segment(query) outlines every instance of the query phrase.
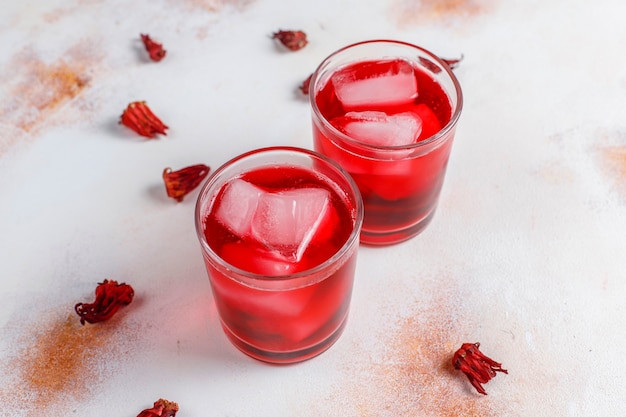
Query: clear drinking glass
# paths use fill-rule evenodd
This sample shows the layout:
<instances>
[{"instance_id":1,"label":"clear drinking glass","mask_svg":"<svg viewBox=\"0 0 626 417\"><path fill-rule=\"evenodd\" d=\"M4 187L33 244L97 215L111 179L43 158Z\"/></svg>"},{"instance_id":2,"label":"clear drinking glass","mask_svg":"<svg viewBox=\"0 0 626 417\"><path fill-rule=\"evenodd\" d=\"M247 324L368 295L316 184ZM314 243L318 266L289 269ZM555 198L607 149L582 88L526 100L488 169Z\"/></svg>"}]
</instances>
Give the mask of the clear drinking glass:
<instances>
[{"instance_id":1,"label":"clear drinking glass","mask_svg":"<svg viewBox=\"0 0 626 417\"><path fill-rule=\"evenodd\" d=\"M434 215L442 186L458 120L462 110L462 92L458 81L447 64L435 55L419 46L393 40L372 40L348 46L333 53L322 62L311 77L309 96L312 110L314 149L337 162L350 173L361 191L365 209L365 215L361 235L361 243L373 245L388 245L406 240L420 233L428 224Z\"/></svg>"},{"instance_id":2,"label":"clear drinking glass","mask_svg":"<svg viewBox=\"0 0 626 417\"><path fill-rule=\"evenodd\" d=\"M196 205L195 222L215 301L224 331L234 345L253 358L272 363L290 363L308 359L325 351L338 339L346 323L351 297L363 212L363 207L358 188L348 174L334 162L316 152L292 147L273 147L251 151L229 161L213 173L201 191Z\"/></svg>"}]
</instances>

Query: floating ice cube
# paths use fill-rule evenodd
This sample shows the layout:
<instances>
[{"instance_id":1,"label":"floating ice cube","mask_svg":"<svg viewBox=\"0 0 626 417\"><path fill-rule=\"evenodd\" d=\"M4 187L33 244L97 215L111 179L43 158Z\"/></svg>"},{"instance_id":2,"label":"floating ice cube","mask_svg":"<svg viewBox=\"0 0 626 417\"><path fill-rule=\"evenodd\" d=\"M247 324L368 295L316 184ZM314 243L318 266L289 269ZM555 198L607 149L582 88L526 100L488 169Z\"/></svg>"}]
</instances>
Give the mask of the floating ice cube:
<instances>
[{"instance_id":1,"label":"floating ice cube","mask_svg":"<svg viewBox=\"0 0 626 417\"><path fill-rule=\"evenodd\" d=\"M293 261L300 261L304 252L320 226L327 212L330 212L330 195L328 191L320 188L304 188L272 193L266 193L260 196L255 214L252 220L252 236L271 250L277 251L285 257Z\"/></svg>"},{"instance_id":2,"label":"floating ice cube","mask_svg":"<svg viewBox=\"0 0 626 417\"><path fill-rule=\"evenodd\" d=\"M269 276L282 276L294 273L298 271L299 264L290 261L286 259L279 253L269 250L265 246L257 245L252 245L248 242L238 241L239 242L228 243L223 246L221 250L220 255L224 260L244 270L254 273ZM239 293L235 296L241 297Z\"/></svg>"},{"instance_id":3,"label":"floating ice cube","mask_svg":"<svg viewBox=\"0 0 626 417\"><path fill-rule=\"evenodd\" d=\"M415 113L419 115L422 120L423 124L420 140L429 138L439 132L442 128L440 121L430 107L425 104L419 104L414 108Z\"/></svg>"},{"instance_id":4,"label":"floating ice cube","mask_svg":"<svg viewBox=\"0 0 626 417\"><path fill-rule=\"evenodd\" d=\"M215 215L217 220L239 237L244 237L250 234L250 226L261 197L265 192L252 184L241 179L235 179L228 184L224 191Z\"/></svg>"},{"instance_id":5,"label":"floating ice cube","mask_svg":"<svg viewBox=\"0 0 626 417\"><path fill-rule=\"evenodd\" d=\"M391 115L378 111L365 111L363 112L349 112L342 116L331 120L331 124L350 137L371 145L382 146L399 146L412 144L416 141L420 134L422 129L422 119L416 114L411 112L407 112Z\"/></svg>"},{"instance_id":6,"label":"floating ice cube","mask_svg":"<svg viewBox=\"0 0 626 417\"><path fill-rule=\"evenodd\" d=\"M414 101L418 95L418 88L413 66L404 60L393 60L389 61L374 62L349 68L338 72L332 76L331 81L335 89L337 97L346 111L367 107L372 108L410 103Z\"/></svg>"}]
</instances>

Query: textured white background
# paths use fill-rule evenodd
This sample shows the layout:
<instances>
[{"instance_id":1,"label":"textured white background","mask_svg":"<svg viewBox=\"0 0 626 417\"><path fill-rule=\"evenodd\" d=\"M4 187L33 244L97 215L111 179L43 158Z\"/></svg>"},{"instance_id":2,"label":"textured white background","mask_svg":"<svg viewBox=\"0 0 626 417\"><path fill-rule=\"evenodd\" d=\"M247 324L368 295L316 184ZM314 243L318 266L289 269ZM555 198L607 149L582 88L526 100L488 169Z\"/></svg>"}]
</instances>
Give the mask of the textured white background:
<instances>
[{"instance_id":1,"label":"textured white background","mask_svg":"<svg viewBox=\"0 0 626 417\"><path fill-rule=\"evenodd\" d=\"M622 415L626 401L626 361L626 107L626 7L620 0L443 0L293 1L163 0L159 1L33 0L2 3L0 17L0 377L3 416L77 415L133 417L160 396L180 403L179 417L222 416L592 416ZM327 54L350 43L373 38L392 38L416 43L446 58L465 57L456 73L464 89L465 103L438 211L427 231L411 241L388 248L361 248L350 319L344 335L328 352L306 363L285 367L269 366L247 358L228 343L220 328L194 230L193 211L197 190L178 205L164 195L161 170L202 163L215 167L243 151L270 145L312 146L309 107L296 88ZM36 338L32 330L66 316L76 302L92 300L95 283L107 278L132 283L137 299L114 320L123 337L118 353L98 359L103 370L85 395L48 399L50 410L37 410L24 399L24 384L14 365ZM476 395L462 375L449 371L448 359L461 342L475 342L510 371L486 384L489 397ZM122 110L135 100L145 100L170 128L166 137L147 141L116 123ZM295 54L279 48L269 37L278 29L304 29L311 43ZM157 64L147 59L138 35L145 32L164 44L168 56Z\"/></svg>"}]
</instances>

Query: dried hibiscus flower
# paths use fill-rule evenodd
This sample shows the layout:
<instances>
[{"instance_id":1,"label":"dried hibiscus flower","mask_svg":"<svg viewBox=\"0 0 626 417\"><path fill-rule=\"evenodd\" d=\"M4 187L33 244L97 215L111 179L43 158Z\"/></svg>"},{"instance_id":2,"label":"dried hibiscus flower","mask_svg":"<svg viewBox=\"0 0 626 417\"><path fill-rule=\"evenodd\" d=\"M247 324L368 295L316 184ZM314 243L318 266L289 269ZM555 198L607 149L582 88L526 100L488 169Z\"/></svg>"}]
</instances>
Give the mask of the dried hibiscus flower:
<instances>
[{"instance_id":1,"label":"dried hibiscus flower","mask_svg":"<svg viewBox=\"0 0 626 417\"><path fill-rule=\"evenodd\" d=\"M109 319L116 313L120 306L130 304L134 295L134 290L130 285L123 283L119 284L114 280L105 280L101 283L98 283L95 292L96 297L94 303L79 303L75 305L75 311L80 317L80 321L84 326L85 322L94 323L104 321Z\"/></svg>"},{"instance_id":2,"label":"dried hibiscus flower","mask_svg":"<svg viewBox=\"0 0 626 417\"><path fill-rule=\"evenodd\" d=\"M155 138L157 134L167 135L166 134L165 130L169 128L150 110L145 101L137 101L129 104L121 116L119 123L122 124L131 129L140 135L149 138Z\"/></svg>"},{"instance_id":3,"label":"dried hibiscus flower","mask_svg":"<svg viewBox=\"0 0 626 417\"><path fill-rule=\"evenodd\" d=\"M299 87L300 91L301 89L302 94L307 95L309 94L309 90L310 84L313 74L310 74L301 84Z\"/></svg>"},{"instance_id":4,"label":"dried hibiscus flower","mask_svg":"<svg viewBox=\"0 0 626 417\"><path fill-rule=\"evenodd\" d=\"M479 349L480 344L478 343L464 343L455 353L453 357L453 364L454 368L460 370L465 373L470 382L480 394L488 395L481 384L487 383L492 378L496 376L496 371L508 374L507 370L503 369L500 363L496 362L483 354Z\"/></svg>"},{"instance_id":5,"label":"dried hibiscus flower","mask_svg":"<svg viewBox=\"0 0 626 417\"><path fill-rule=\"evenodd\" d=\"M162 399L160 399L153 403L153 408L146 409L139 413L137 417L174 417L179 409L178 404L174 402Z\"/></svg>"},{"instance_id":6,"label":"dried hibiscus flower","mask_svg":"<svg viewBox=\"0 0 626 417\"><path fill-rule=\"evenodd\" d=\"M186 195L198 186L206 177L210 171L210 167L202 164L198 164L184 168L175 172L170 168L165 168L162 175L165 185L166 191L168 196L180 202L182 201L185 195Z\"/></svg>"},{"instance_id":7,"label":"dried hibiscus flower","mask_svg":"<svg viewBox=\"0 0 626 417\"><path fill-rule=\"evenodd\" d=\"M441 73L441 68L435 64L435 63L428 59L423 57L419 57L420 63L429 70L434 73ZM462 54L461 57L457 59L449 59L441 58L442 61L448 65L451 69L455 69L459 65L463 58Z\"/></svg>"},{"instance_id":8,"label":"dried hibiscus flower","mask_svg":"<svg viewBox=\"0 0 626 417\"><path fill-rule=\"evenodd\" d=\"M458 66L463 59L465 57L462 55L457 59L446 59L442 58L442 60L451 68L449 69L454 69L458 67Z\"/></svg>"},{"instance_id":9,"label":"dried hibiscus flower","mask_svg":"<svg viewBox=\"0 0 626 417\"><path fill-rule=\"evenodd\" d=\"M163 59L166 54L166 50L163 49L162 44L157 43L153 41L149 35L145 34L140 34L142 40L144 44L145 48L149 55L152 60L157 62Z\"/></svg>"},{"instance_id":10,"label":"dried hibiscus flower","mask_svg":"<svg viewBox=\"0 0 626 417\"><path fill-rule=\"evenodd\" d=\"M303 31L296 31L290 30L286 31L280 30L274 33L272 37L274 39L278 39L284 46L293 51L297 51L305 47L308 43L307 36Z\"/></svg>"}]
</instances>

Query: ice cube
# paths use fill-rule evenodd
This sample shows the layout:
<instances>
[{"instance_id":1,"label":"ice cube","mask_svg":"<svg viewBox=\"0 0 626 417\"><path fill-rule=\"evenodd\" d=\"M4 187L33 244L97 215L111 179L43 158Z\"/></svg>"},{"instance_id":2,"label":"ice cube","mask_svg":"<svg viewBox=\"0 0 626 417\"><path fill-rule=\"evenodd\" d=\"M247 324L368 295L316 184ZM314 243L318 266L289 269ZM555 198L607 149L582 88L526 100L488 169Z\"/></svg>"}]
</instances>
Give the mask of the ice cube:
<instances>
[{"instance_id":1,"label":"ice cube","mask_svg":"<svg viewBox=\"0 0 626 417\"><path fill-rule=\"evenodd\" d=\"M260 196L255 214L252 220L251 235L271 250L277 251L284 257L296 262L300 261L304 252L320 226L327 212L331 211L330 204L330 193L326 190L319 188L302 188L272 193L265 193Z\"/></svg>"},{"instance_id":2,"label":"ice cube","mask_svg":"<svg viewBox=\"0 0 626 417\"><path fill-rule=\"evenodd\" d=\"M217 210L215 214L218 221L224 225L236 235L242 238L250 234L250 226L261 197L265 192L247 181L240 179L233 179L225 188Z\"/></svg>"},{"instance_id":3,"label":"ice cube","mask_svg":"<svg viewBox=\"0 0 626 417\"><path fill-rule=\"evenodd\" d=\"M254 273L269 276L282 276L298 272L299 265L286 259L279 253L269 250L265 246L259 245L252 245L248 242L238 241L239 242L229 243L224 245L221 250L220 255L224 260L244 270Z\"/></svg>"},{"instance_id":4,"label":"ice cube","mask_svg":"<svg viewBox=\"0 0 626 417\"><path fill-rule=\"evenodd\" d=\"M388 115L384 112L376 111L366 111L362 112L349 112L342 116L331 120L331 124L350 137L368 144L378 146L399 146L412 144L417 141L422 129L422 120L417 114L410 112L399 113L392 115Z\"/></svg>"},{"instance_id":5,"label":"ice cube","mask_svg":"<svg viewBox=\"0 0 626 417\"><path fill-rule=\"evenodd\" d=\"M372 108L410 103L414 101L418 95L418 88L413 66L405 60L397 59L395 60L373 62L355 66L336 73L332 76L331 81L336 92L337 97L346 111L367 107Z\"/></svg>"},{"instance_id":6,"label":"ice cube","mask_svg":"<svg viewBox=\"0 0 626 417\"><path fill-rule=\"evenodd\" d=\"M423 126L421 134L420 140L429 138L439 132L442 128L440 121L430 107L425 104L419 104L414 109L415 113L419 115L422 120Z\"/></svg>"}]
</instances>

